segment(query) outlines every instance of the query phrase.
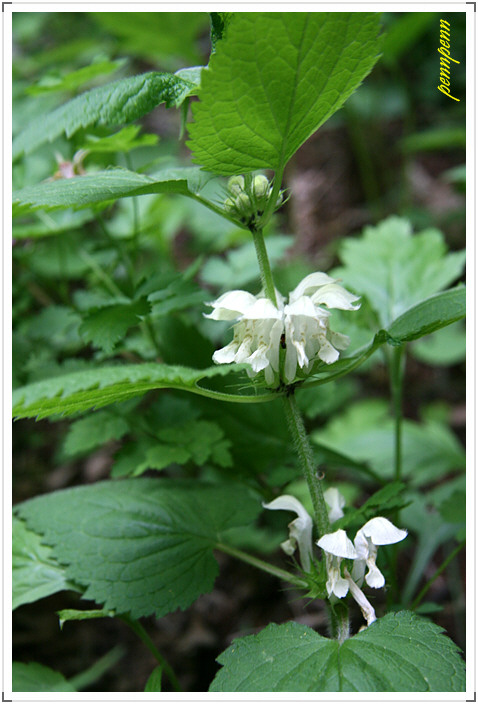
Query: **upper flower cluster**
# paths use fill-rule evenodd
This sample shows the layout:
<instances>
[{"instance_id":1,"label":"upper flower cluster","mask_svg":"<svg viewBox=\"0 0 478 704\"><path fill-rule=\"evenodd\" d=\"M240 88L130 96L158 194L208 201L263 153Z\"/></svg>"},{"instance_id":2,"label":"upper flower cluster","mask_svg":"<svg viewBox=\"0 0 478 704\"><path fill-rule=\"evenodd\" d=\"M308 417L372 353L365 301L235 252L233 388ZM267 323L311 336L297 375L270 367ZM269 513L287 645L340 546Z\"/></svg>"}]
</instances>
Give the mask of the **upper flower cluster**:
<instances>
[{"instance_id":1,"label":"upper flower cluster","mask_svg":"<svg viewBox=\"0 0 478 704\"><path fill-rule=\"evenodd\" d=\"M320 271L305 277L290 294L288 304L280 293L276 291L277 306L263 295L255 296L245 291L237 290L227 292L211 303L213 310L207 317L216 320L236 321L233 340L225 347L215 352L212 359L217 363L249 363L252 368L250 376L264 371L266 383L272 386L279 371L279 352L281 344L285 349L284 377L287 383L293 382L297 373L297 366L307 373L318 358L329 365L338 359L340 350L344 350L350 342L348 336L329 330L330 309L355 310L359 309L358 298L338 284L337 280Z\"/></svg>"}]
</instances>

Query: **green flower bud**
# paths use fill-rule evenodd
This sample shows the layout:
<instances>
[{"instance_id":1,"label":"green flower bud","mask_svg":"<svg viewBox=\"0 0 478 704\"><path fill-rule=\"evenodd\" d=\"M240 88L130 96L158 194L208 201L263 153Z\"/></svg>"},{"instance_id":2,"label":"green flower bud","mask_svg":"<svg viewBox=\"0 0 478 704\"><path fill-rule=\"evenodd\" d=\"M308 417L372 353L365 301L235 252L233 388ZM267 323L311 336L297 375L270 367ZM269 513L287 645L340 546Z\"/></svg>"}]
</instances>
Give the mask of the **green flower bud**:
<instances>
[{"instance_id":1,"label":"green flower bud","mask_svg":"<svg viewBox=\"0 0 478 704\"><path fill-rule=\"evenodd\" d=\"M249 212L251 209L251 202L249 197L245 192L240 192L238 196L236 197L235 202L236 207L238 211L243 212Z\"/></svg>"},{"instance_id":2,"label":"green flower bud","mask_svg":"<svg viewBox=\"0 0 478 704\"><path fill-rule=\"evenodd\" d=\"M244 177L240 175L232 176L228 181L228 190L234 195L239 195L244 189Z\"/></svg>"},{"instance_id":3,"label":"green flower bud","mask_svg":"<svg viewBox=\"0 0 478 704\"><path fill-rule=\"evenodd\" d=\"M253 191L256 197L261 198L267 195L270 185L268 179L263 175L258 175L254 177L253 184Z\"/></svg>"},{"instance_id":4,"label":"green flower bud","mask_svg":"<svg viewBox=\"0 0 478 704\"><path fill-rule=\"evenodd\" d=\"M224 208L228 211L230 212L235 210L235 202L233 198L228 197L224 202Z\"/></svg>"}]
</instances>

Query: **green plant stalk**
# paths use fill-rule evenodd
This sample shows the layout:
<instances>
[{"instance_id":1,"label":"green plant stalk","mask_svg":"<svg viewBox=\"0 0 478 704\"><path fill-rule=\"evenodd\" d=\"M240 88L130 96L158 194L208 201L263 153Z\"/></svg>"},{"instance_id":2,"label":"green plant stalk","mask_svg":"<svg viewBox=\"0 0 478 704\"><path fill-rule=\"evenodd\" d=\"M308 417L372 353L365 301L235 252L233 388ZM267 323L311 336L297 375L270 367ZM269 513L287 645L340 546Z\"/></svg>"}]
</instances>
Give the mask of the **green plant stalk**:
<instances>
[{"instance_id":1,"label":"green plant stalk","mask_svg":"<svg viewBox=\"0 0 478 704\"><path fill-rule=\"evenodd\" d=\"M403 381L404 363L405 359L404 350L404 345L398 347L394 347L390 359L390 369L391 391L395 430L394 455L394 464L395 470L394 475L395 481L400 481L402 472L402 422L403 418L402 413Z\"/></svg>"},{"instance_id":2,"label":"green plant stalk","mask_svg":"<svg viewBox=\"0 0 478 704\"><path fill-rule=\"evenodd\" d=\"M263 228L269 221L275 209L278 196L281 189L284 170L284 166L274 174L273 186L271 194L261 220L261 228Z\"/></svg>"},{"instance_id":3,"label":"green plant stalk","mask_svg":"<svg viewBox=\"0 0 478 704\"><path fill-rule=\"evenodd\" d=\"M317 468L314 460L313 453L300 412L298 408L293 393L283 397L283 406L287 421L293 440L309 490L313 504L316 523L320 536L330 532L330 525L328 517L328 511L322 489L321 483L316 474Z\"/></svg>"},{"instance_id":4,"label":"green plant stalk","mask_svg":"<svg viewBox=\"0 0 478 704\"><path fill-rule=\"evenodd\" d=\"M450 563L459 553L463 548L466 543L465 539L456 546L456 547L447 557L420 591L410 606L410 610L415 610L423 599L425 595L428 591L434 582Z\"/></svg>"},{"instance_id":5,"label":"green plant stalk","mask_svg":"<svg viewBox=\"0 0 478 704\"><path fill-rule=\"evenodd\" d=\"M143 642L163 669L164 672L169 679L173 688L177 692L181 692L182 690L173 669L168 662L157 649L149 635L143 627L138 621L131 619L127 615L122 615L121 618Z\"/></svg>"},{"instance_id":6,"label":"green plant stalk","mask_svg":"<svg viewBox=\"0 0 478 704\"><path fill-rule=\"evenodd\" d=\"M278 568L273 565L242 551L238 549L218 542L214 547L219 550L236 558L241 560L278 578L288 582L300 588L307 588L308 586L306 581L299 578L282 569Z\"/></svg>"},{"instance_id":7,"label":"green plant stalk","mask_svg":"<svg viewBox=\"0 0 478 704\"><path fill-rule=\"evenodd\" d=\"M260 270L262 286L266 295L277 308L277 302L275 288L273 280L272 273L263 235L263 229L251 229Z\"/></svg>"}]
</instances>

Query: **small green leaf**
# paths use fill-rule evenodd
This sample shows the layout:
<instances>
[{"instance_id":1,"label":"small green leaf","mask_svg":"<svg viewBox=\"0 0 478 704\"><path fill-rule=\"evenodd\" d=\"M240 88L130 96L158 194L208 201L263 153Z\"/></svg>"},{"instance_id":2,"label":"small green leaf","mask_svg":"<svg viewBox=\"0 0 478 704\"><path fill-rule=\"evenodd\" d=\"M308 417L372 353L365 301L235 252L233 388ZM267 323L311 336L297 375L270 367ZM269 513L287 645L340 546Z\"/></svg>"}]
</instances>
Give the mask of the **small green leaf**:
<instances>
[{"instance_id":1,"label":"small green leaf","mask_svg":"<svg viewBox=\"0 0 478 704\"><path fill-rule=\"evenodd\" d=\"M404 508L408 503L400 497L405 488L405 484L398 482L392 482L387 484L376 492L358 509L346 513L344 517L334 522L334 530L342 529L355 523L364 523L369 519L378 515L387 515L391 512Z\"/></svg>"},{"instance_id":2,"label":"small green leaf","mask_svg":"<svg viewBox=\"0 0 478 704\"><path fill-rule=\"evenodd\" d=\"M249 172L256 169L269 168L280 171L295 152L347 99L371 70L378 58L379 13L283 13L255 13L237 13L228 27L226 38L217 43L207 71L203 72L199 103L193 106L194 124L188 125L191 138L189 145L194 155L194 161L212 172L228 175Z\"/></svg>"},{"instance_id":3,"label":"small green leaf","mask_svg":"<svg viewBox=\"0 0 478 704\"><path fill-rule=\"evenodd\" d=\"M78 691L67 681L62 674L38 663L34 662L26 663L14 662L12 666L12 692L74 692Z\"/></svg>"},{"instance_id":4,"label":"small green leaf","mask_svg":"<svg viewBox=\"0 0 478 704\"><path fill-rule=\"evenodd\" d=\"M129 430L129 426L125 419L119 416L114 415L106 411L100 411L78 420L72 423L64 442L63 451L68 456L73 456L79 453L85 454L94 449L113 439L117 440L124 436Z\"/></svg>"},{"instance_id":5,"label":"small green leaf","mask_svg":"<svg viewBox=\"0 0 478 704\"><path fill-rule=\"evenodd\" d=\"M95 347L99 347L105 352L110 353L118 341L124 337L129 328L139 324L140 320L150 312L150 305L144 297L128 303L105 306L91 312L84 318L79 331L86 342L92 342Z\"/></svg>"},{"instance_id":6,"label":"small green leaf","mask_svg":"<svg viewBox=\"0 0 478 704\"><path fill-rule=\"evenodd\" d=\"M211 590L218 570L212 551L224 530L252 522L260 510L260 502L238 485L208 486L193 482L179 482L141 478L109 481L47 494L16 506L16 510L29 526L42 533L44 542L52 546L54 555L64 564L67 576L88 588L83 596L119 613L129 613L133 619L155 613L158 617L178 608L184 609L201 594Z\"/></svg>"},{"instance_id":7,"label":"small green leaf","mask_svg":"<svg viewBox=\"0 0 478 704\"><path fill-rule=\"evenodd\" d=\"M125 64L125 59L115 61L98 61L71 72L64 75L54 75L48 74L41 78L39 82L27 88L26 93L33 95L42 95L47 93L63 91L75 91L97 77L106 75L115 71Z\"/></svg>"},{"instance_id":8,"label":"small green leaf","mask_svg":"<svg viewBox=\"0 0 478 704\"><path fill-rule=\"evenodd\" d=\"M388 331L392 337L402 342L407 342L422 337L461 319L466 315L466 290L461 286L441 293L435 294L409 309L393 321Z\"/></svg>"},{"instance_id":9,"label":"small green leaf","mask_svg":"<svg viewBox=\"0 0 478 704\"><path fill-rule=\"evenodd\" d=\"M13 417L18 418L35 417L39 419L59 414L66 415L101 407L139 396L153 389L172 388L221 399L226 401L245 402L254 402L258 400L273 400L277 397L275 393L256 395L227 394L222 392L210 391L197 385L199 381L217 376L224 376L238 370L242 371L242 367L234 365L218 366L200 370L163 364L146 363L138 365L120 365L76 372L32 384L16 389L13 394Z\"/></svg>"},{"instance_id":10,"label":"small green leaf","mask_svg":"<svg viewBox=\"0 0 478 704\"><path fill-rule=\"evenodd\" d=\"M377 313L381 327L388 329L397 318L414 306L429 298L452 283L462 274L465 261L465 252L448 253L442 233L433 228L413 235L410 223L405 219L394 216L381 222L375 227L365 227L362 237L342 240L340 257L344 265L332 271L332 275L342 280L345 286L352 288L357 294L366 296L372 309ZM434 315L433 301L425 311L417 310L417 322L422 314ZM461 292L448 301L449 306L459 306Z\"/></svg>"},{"instance_id":11,"label":"small green leaf","mask_svg":"<svg viewBox=\"0 0 478 704\"><path fill-rule=\"evenodd\" d=\"M28 154L46 142L52 141L64 133L68 138L81 128L97 125L107 127L127 124L140 118L163 102L168 107L180 105L194 85L172 74L156 72L150 72L116 81L93 89L74 98L47 115L40 116L15 138L13 144L13 158L17 160L23 153Z\"/></svg>"},{"instance_id":12,"label":"small green leaf","mask_svg":"<svg viewBox=\"0 0 478 704\"><path fill-rule=\"evenodd\" d=\"M12 572L12 608L15 609L23 604L30 603L64 590L77 589L67 579L64 570L52 556L51 548L41 544L41 536L28 529L24 522L14 517L13 521Z\"/></svg>"},{"instance_id":13,"label":"small green leaf","mask_svg":"<svg viewBox=\"0 0 478 704\"><path fill-rule=\"evenodd\" d=\"M154 134L150 134L138 135L141 128L135 125L131 125L124 128L115 134L100 138L93 135L86 135L86 141L82 148L91 153L102 153L127 152L140 147L156 145L160 137Z\"/></svg>"},{"instance_id":14,"label":"small green leaf","mask_svg":"<svg viewBox=\"0 0 478 704\"><path fill-rule=\"evenodd\" d=\"M162 692L162 679L163 667L159 664L153 671L147 681L144 691L147 692Z\"/></svg>"},{"instance_id":15,"label":"small green leaf","mask_svg":"<svg viewBox=\"0 0 478 704\"><path fill-rule=\"evenodd\" d=\"M222 667L210 687L210 691L223 692L465 692L465 668L457 647L443 632L441 628L409 612L404 611L387 615L343 643L320 636L310 628L296 623L270 625L257 635L238 639L217 658Z\"/></svg>"}]
</instances>

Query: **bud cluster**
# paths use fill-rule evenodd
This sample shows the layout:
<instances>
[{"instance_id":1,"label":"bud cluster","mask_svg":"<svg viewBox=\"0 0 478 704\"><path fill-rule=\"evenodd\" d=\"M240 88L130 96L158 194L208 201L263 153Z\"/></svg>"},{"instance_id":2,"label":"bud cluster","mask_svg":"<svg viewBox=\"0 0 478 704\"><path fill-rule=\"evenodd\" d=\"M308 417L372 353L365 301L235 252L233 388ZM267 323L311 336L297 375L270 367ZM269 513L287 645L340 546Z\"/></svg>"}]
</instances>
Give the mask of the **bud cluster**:
<instances>
[{"instance_id":1,"label":"bud cluster","mask_svg":"<svg viewBox=\"0 0 478 704\"><path fill-rule=\"evenodd\" d=\"M255 176L247 176L237 175L230 178L227 185L227 191L228 195L224 202L225 209L238 220L249 227L253 226L258 224L267 206L271 196L273 187L265 175L260 174ZM278 196L274 206L274 210L280 207L283 201L283 192L281 191Z\"/></svg>"}]
</instances>

